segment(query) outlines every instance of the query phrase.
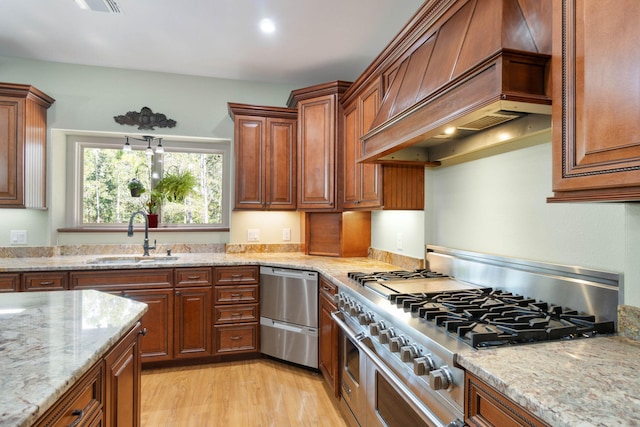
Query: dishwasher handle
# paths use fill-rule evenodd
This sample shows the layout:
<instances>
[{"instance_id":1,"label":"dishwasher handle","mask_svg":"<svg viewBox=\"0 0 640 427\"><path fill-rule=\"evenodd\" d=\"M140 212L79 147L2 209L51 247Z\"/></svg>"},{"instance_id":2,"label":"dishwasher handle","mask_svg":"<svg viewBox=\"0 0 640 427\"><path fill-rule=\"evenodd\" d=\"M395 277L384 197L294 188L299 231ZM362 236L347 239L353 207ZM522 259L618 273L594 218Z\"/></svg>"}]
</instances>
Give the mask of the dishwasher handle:
<instances>
[{"instance_id":1,"label":"dishwasher handle","mask_svg":"<svg viewBox=\"0 0 640 427\"><path fill-rule=\"evenodd\" d=\"M318 276L317 272L308 271L291 269L271 267L260 266L260 275L266 275L284 277L306 280L317 280Z\"/></svg>"}]
</instances>

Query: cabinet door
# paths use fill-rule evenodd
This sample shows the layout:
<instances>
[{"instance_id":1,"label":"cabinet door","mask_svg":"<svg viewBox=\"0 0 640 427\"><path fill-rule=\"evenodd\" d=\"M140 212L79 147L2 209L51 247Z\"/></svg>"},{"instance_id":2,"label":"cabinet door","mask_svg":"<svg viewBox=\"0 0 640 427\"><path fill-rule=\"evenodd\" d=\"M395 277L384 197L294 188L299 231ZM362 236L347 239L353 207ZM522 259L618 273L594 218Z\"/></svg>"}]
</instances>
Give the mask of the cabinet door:
<instances>
[{"instance_id":1,"label":"cabinet door","mask_svg":"<svg viewBox=\"0 0 640 427\"><path fill-rule=\"evenodd\" d=\"M211 306L211 286L207 287L179 288L175 293L175 324L174 337L175 359L181 359L195 357L207 356L211 354Z\"/></svg>"},{"instance_id":2,"label":"cabinet door","mask_svg":"<svg viewBox=\"0 0 640 427\"><path fill-rule=\"evenodd\" d=\"M265 156L265 118L249 116L235 116L235 139L234 143L235 169L235 209L263 210L265 203L264 183L265 173L264 167L266 163Z\"/></svg>"},{"instance_id":3,"label":"cabinet door","mask_svg":"<svg viewBox=\"0 0 640 427\"><path fill-rule=\"evenodd\" d=\"M24 102L14 98L4 97L0 97L0 205L22 205L23 201L22 190L23 183L21 178L23 157L22 128L19 126L20 110L24 108Z\"/></svg>"},{"instance_id":4,"label":"cabinet door","mask_svg":"<svg viewBox=\"0 0 640 427\"><path fill-rule=\"evenodd\" d=\"M0 292L14 292L20 290L20 273L2 273L0 276Z\"/></svg>"},{"instance_id":5,"label":"cabinet door","mask_svg":"<svg viewBox=\"0 0 640 427\"><path fill-rule=\"evenodd\" d=\"M337 208L336 185L336 95L326 95L311 99L299 102L298 173L299 177L298 190L298 210L332 210Z\"/></svg>"},{"instance_id":6,"label":"cabinet door","mask_svg":"<svg viewBox=\"0 0 640 427\"><path fill-rule=\"evenodd\" d=\"M297 206L296 201L297 180L296 169L297 160L296 155L297 133L296 120L285 119L267 118L267 124L268 134L267 138L266 157L267 164L265 168L269 176L265 179L265 192L267 196L267 208L274 210L295 210Z\"/></svg>"},{"instance_id":7,"label":"cabinet door","mask_svg":"<svg viewBox=\"0 0 640 427\"><path fill-rule=\"evenodd\" d=\"M124 292L124 296L147 304L148 310L141 319L142 327L146 329L146 334L141 341L141 354L143 362L160 361L172 360L173 354L173 327L174 323L173 318L174 312L173 305L174 289L153 289L151 290L132 290Z\"/></svg>"},{"instance_id":8,"label":"cabinet door","mask_svg":"<svg viewBox=\"0 0 640 427\"><path fill-rule=\"evenodd\" d=\"M141 325L139 322L118 344L105 358L106 375L105 388L105 426L117 426L136 427L140 425L140 398L141 376L141 365L139 341Z\"/></svg>"},{"instance_id":9,"label":"cabinet door","mask_svg":"<svg viewBox=\"0 0 640 427\"><path fill-rule=\"evenodd\" d=\"M382 166L375 164L366 164L358 163L360 180L360 198L359 207L373 208L382 206ZM360 141L360 137L369 131L378 111L380 104L380 85L378 79L374 83L369 86L359 98L359 134L357 140L357 149L358 157L362 156L362 145Z\"/></svg>"},{"instance_id":10,"label":"cabinet door","mask_svg":"<svg viewBox=\"0 0 640 427\"><path fill-rule=\"evenodd\" d=\"M339 343L338 330L337 326L331 317L331 313L338 309L331 298L335 288L324 279L320 278L320 301L319 311L320 315L319 346L319 368L323 376L333 390L337 398L339 395L338 364L338 349ZM324 291L325 286L329 291Z\"/></svg>"},{"instance_id":11,"label":"cabinet door","mask_svg":"<svg viewBox=\"0 0 640 427\"><path fill-rule=\"evenodd\" d=\"M640 57L635 53L640 42L640 3L636 0L606 0L595 2L583 0L553 2L553 113L553 189L556 196L549 201L640 200L640 123L638 119L640 80Z\"/></svg>"}]
</instances>

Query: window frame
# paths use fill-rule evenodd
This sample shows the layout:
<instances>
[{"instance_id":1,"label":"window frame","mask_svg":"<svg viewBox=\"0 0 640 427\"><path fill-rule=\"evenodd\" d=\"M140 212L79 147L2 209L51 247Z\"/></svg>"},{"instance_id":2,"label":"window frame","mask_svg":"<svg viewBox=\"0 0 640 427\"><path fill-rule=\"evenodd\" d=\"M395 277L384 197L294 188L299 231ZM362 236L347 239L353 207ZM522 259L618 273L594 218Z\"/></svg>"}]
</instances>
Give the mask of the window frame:
<instances>
[{"instance_id":1,"label":"window frame","mask_svg":"<svg viewBox=\"0 0 640 427\"><path fill-rule=\"evenodd\" d=\"M66 207L66 223L68 228L86 228L99 229L122 228L124 224L112 223L83 223L83 206L82 202L83 192L83 149L88 148L121 148L125 141L125 135L86 136L80 134L76 135L67 135ZM190 153L206 153L219 154L223 155L222 168L222 222L217 224L185 224L163 223L158 224L160 229L190 230L203 228L224 231L229 229L231 202L231 188L230 184L231 168L231 141L227 139L196 138L156 135L152 135L156 138L163 138L162 142L165 152L184 152L186 148ZM132 138L142 138L143 134L128 134L130 145L134 148L146 149L147 145L146 141L141 141Z\"/></svg>"}]
</instances>

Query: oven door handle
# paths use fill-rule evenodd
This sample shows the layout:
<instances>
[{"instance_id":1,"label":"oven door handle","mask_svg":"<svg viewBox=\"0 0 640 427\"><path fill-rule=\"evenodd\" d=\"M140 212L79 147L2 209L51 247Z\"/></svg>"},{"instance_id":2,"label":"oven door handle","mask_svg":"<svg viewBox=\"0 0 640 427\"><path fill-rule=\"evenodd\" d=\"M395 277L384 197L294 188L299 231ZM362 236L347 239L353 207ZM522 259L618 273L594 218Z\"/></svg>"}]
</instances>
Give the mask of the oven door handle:
<instances>
[{"instance_id":1,"label":"oven door handle","mask_svg":"<svg viewBox=\"0 0 640 427\"><path fill-rule=\"evenodd\" d=\"M420 414L424 414L430 423L438 427L447 427L452 424L443 424L431 411L425 404L421 401L400 381L392 370L388 368L375 352L370 349L365 340L371 340L363 333L355 334L353 331L341 317L342 313L338 311L331 313L331 316L338 325L352 340L358 347L376 367L392 385L408 399L408 404L416 411Z\"/></svg>"}]
</instances>

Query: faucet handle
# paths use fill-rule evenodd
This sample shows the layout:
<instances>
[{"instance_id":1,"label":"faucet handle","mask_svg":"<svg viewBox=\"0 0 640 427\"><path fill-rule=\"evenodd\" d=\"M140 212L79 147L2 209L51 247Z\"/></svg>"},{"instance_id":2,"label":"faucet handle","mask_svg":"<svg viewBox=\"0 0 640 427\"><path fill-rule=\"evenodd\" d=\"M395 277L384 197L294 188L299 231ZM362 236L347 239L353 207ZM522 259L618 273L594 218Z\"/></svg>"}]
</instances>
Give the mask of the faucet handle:
<instances>
[{"instance_id":1,"label":"faucet handle","mask_svg":"<svg viewBox=\"0 0 640 427\"><path fill-rule=\"evenodd\" d=\"M149 246L148 249L153 250L157 249L156 248L156 239L154 239L154 243L153 246Z\"/></svg>"},{"instance_id":2,"label":"faucet handle","mask_svg":"<svg viewBox=\"0 0 640 427\"><path fill-rule=\"evenodd\" d=\"M167 250L167 256L171 256L171 252L172 250L173 249L169 248Z\"/></svg>"}]
</instances>

